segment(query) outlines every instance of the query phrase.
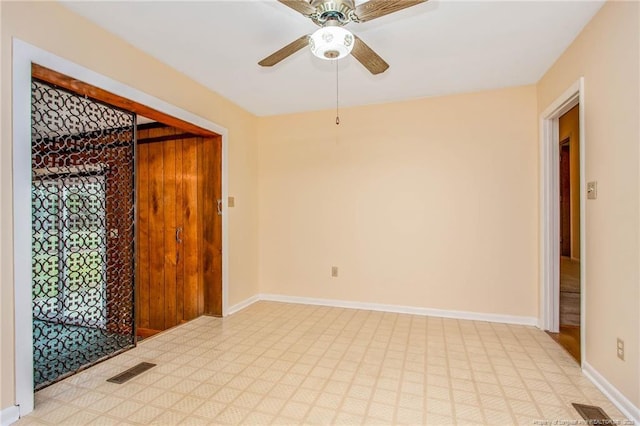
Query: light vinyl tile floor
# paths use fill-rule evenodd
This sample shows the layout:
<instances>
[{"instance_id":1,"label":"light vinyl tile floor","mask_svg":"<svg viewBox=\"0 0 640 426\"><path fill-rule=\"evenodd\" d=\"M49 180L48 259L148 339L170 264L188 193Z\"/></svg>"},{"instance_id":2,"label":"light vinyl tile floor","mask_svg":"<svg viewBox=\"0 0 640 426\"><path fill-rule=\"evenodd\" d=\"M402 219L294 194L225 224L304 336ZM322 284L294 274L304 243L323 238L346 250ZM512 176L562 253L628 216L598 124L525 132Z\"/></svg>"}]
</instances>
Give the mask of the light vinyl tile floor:
<instances>
[{"instance_id":1,"label":"light vinyl tile floor","mask_svg":"<svg viewBox=\"0 0 640 426\"><path fill-rule=\"evenodd\" d=\"M300 424L337 425L357 424L376 425L398 424L491 425L533 424L540 420L581 420L570 402L600 405L612 419L624 420L623 416L581 372L577 363L544 332L533 327L339 308L266 302L258 302L226 318L202 317L140 342L136 348L68 378L36 393L36 410L19 421L19 425L37 424L102 425L145 424L169 425ZM157 363L156 367L121 385L109 383L107 379L142 361Z\"/></svg>"}]
</instances>

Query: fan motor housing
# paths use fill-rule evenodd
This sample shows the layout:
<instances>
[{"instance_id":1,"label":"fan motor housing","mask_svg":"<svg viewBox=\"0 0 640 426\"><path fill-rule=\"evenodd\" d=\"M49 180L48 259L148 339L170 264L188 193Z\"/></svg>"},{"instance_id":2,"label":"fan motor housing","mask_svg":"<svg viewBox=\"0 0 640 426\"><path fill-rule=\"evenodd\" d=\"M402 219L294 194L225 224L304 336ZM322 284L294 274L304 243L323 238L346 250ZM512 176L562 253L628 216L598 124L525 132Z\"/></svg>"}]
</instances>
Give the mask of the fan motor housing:
<instances>
[{"instance_id":1,"label":"fan motor housing","mask_svg":"<svg viewBox=\"0 0 640 426\"><path fill-rule=\"evenodd\" d=\"M335 22L339 25L345 25L351 21L351 16L355 8L354 0L314 0L310 3L316 10L316 14L310 17L318 26L323 26L330 21Z\"/></svg>"}]
</instances>

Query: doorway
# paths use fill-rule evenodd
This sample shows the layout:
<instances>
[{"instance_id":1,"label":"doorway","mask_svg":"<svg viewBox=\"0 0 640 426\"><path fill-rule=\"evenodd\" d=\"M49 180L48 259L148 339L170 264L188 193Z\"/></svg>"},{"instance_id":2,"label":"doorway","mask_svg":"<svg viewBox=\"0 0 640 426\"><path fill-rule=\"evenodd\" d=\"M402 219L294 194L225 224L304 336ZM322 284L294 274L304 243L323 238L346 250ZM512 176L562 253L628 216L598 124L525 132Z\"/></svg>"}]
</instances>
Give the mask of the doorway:
<instances>
[{"instance_id":1,"label":"doorway","mask_svg":"<svg viewBox=\"0 0 640 426\"><path fill-rule=\"evenodd\" d=\"M42 137L46 142L40 151L33 154L33 159L46 164L42 169L56 174L56 185L46 185L48 191L40 207L51 207L44 202L51 197L51 190L69 180L58 178L66 169L57 165L72 163L71 177L77 180L87 175L80 183L81 190L74 193L78 205L86 207L84 198L91 199L103 212L101 217L94 209L79 217L89 216L100 219L107 210L111 212L109 219L81 230L96 239L110 249L109 261L100 262L98 250L91 251L92 269L75 253L75 271L81 271L81 281L93 281L100 275L93 266L108 271L113 283L108 292L103 279L92 294L98 292L97 302L104 311L122 305L128 309L126 318L116 318L113 324L128 324L126 330L131 340L125 348L135 346L135 336L146 337L204 314L222 316L222 261L221 136L211 132L193 132L193 126L175 127L143 117L148 123L139 125L135 114L74 92L81 83L74 81L72 91L54 86L70 81L68 77L35 65L32 74L44 81L34 83L34 87L47 86L33 107L34 115L42 119L35 124L52 133L52 122L59 127L72 127L71 134L52 141L51 137ZM60 224L50 228L61 248L60 260L71 238L89 241L83 234L67 234ZM89 360L79 354L90 350L79 346L73 350L80 362L58 378L118 352L120 347ZM110 180L110 199L96 199L95 182L87 183L87 178L104 182L104 176L123 176L118 180ZM59 364L61 355L53 351L40 350L37 344L35 354L50 354L43 364L34 359L35 366ZM56 292L56 298L66 306L70 300L77 305L85 305L86 299L77 304L71 291ZM51 113L46 112L42 100L50 100L52 92L61 94L51 101ZM118 227L114 225L123 216L130 215L129 226ZM84 312L77 306L72 313L77 322ZM69 218L57 214L54 219L61 224L69 222ZM39 343L52 333L42 332L34 342ZM113 159L93 157L113 151ZM75 133L76 128L91 129L90 133ZM34 316L34 331L39 329L40 321ZM129 266L127 275L114 270ZM60 262L61 277L65 277L66 268ZM127 237L131 247L121 244ZM117 302L112 298L107 301L107 295L117 296ZM34 373L36 379L40 376L37 367ZM96 91L86 87L94 97ZM104 125L96 131L96 123ZM129 292L121 290L128 285ZM70 333L57 333L64 337Z\"/></svg>"},{"instance_id":2,"label":"doorway","mask_svg":"<svg viewBox=\"0 0 640 426\"><path fill-rule=\"evenodd\" d=\"M559 117L558 129L559 143L559 221L560 228L559 291L559 328L557 333L549 334L565 348L579 364L581 359L580 348L580 324L581 298L580 275L580 139L579 105L576 105Z\"/></svg>"},{"instance_id":3,"label":"doorway","mask_svg":"<svg viewBox=\"0 0 640 426\"><path fill-rule=\"evenodd\" d=\"M580 78L545 109L540 117L540 180L540 319L539 326L570 351L575 359L581 364L585 360L586 322L587 311L585 307L586 287L585 222L585 176L584 171L585 157L584 130L584 79Z\"/></svg>"},{"instance_id":4,"label":"doorway","mask_svg":"<svg viewBox=\"0 0 640 426\"><path fill-rule=\"evenodd\" d=\"M13 73L12 140L13 183L12 187L13 201L13 236L32 235L31 211L32 207L31 186L32 182L31 161L31 132L30 113L32 76L90 98L97 99L156 120L165 120L170 124L176 124L195 134L220 137L222 146L222 195L225 200L228 194L227 163L228 143L227 130L204 118L74 63L17 39L12 42L13 48L12 69ZM15 375L16 401L20 417L32 412L34 404L32 288L31 284L33 259L31 238L13 238L15 325L14 334L21 337L15 340ZM226 311L228 288L228 219L222 215L222 273L222 314ZM47 76L52 80L40 78L40 72ZM222 210L226 212L226 203L222 203Z\"/></svg>"}]
</instances>

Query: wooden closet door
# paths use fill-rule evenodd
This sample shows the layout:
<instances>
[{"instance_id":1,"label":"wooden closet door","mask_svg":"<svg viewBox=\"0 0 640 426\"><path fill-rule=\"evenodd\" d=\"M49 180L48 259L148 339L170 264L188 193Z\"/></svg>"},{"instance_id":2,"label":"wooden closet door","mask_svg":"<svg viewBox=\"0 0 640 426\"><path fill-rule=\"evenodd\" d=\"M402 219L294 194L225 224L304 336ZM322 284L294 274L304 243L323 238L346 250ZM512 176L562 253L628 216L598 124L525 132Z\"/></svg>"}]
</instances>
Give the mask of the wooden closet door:
<instances>
[{"instance_id":1,"label":"wooden closet door","mask_svg":"<svg viewBox=\"0 0 640 426\"><path fill-rule=\"evenodd\" d=\"M180 267L182 247L179 243L182 211L179 204L182 191L181 164L181 150L177 153L176 146L180 147L180 143L173 140L159 142L138 144L137 197L137 281L138 295L137 300L138 326L141 330L141 335L147 335L173 326L179 323L182 318L182 313L178 314L177 282L181 274ZM139 131L138 139L143 139L167 135L175 130L162 128Z\"/></svg>"},{"instance_id":2,"label":"wooden closet door","mask_svg":"<svg viewBox=\"0 0 640 426\"><path fill-rule=\"evenodd\" d=\"M150 143L148 149L148 158L149 170L153 172L149 174L149 231L148 235L149 241L149 328L156 330L164 329L165 319L164 315L165 293L165 271L164 222L165 218L164 189L164 160L163 145L159 143Z\"/></svg>"},{"instance_id":3,"label":"wooden closet door","mask_svg":"<svg viewBox=\"0 0 640 426\"><path fill-rule=\"evenodd\" d=\"M198 223L200 219L198 204L198 138L182 139L182 186L183 190L182 207L182 217L183 235L182 240L184 259L182 266L183 278L183 320L189 320L198 317L202 312L199 306L200 281L198 268L200 235L198 231Z\"/></svg>"},{"instance_id":4,"label":"wooden closet door","mask_svg":"<svg viewBox=\"0 0 640 426\"><path fill-rule=\"evenodd\" d=\"M222 216L219 212L219 208L222 209L222 189L221 180L222 174L221 137L201 139L199 158L203 159L199 164L199 176L204 177L199 185L200 193L202 217L206 219L200 222L202 226L201 267L201 276L203 291L204 314L222 316Z\"/></svg>"},{"instance_id":5,"label":"wooden closet door","mask_svg":"<svg viewBox=\"0 0 640 426\"><path fill-rule=\"evenodd\" d=\"M137 211L138 215L137 232L137 283L138 295L137 299L138 325L142 335L153 334L154 331L163 330L178 324L176 283L180 259L180 247L177 240L181 219L181 210L176 206L182 190L179 157L176 153L176 141L170 140L162 142L144 143L138 145L137 174ZM168 128L138 131L138 139L144 139L172 134L175 130Z\"/></svg>"},{"instance_id":6,"label":"wooden closet door","mask_svg":"<svg viewBox=\"0 0 640 426\"><path fill-rule=\"evenodd\" d=\"M139 131L138 139L142 142L138 145L137 196L137 287L138 291L137 304L139 336L151 335L204 314L222 315L222 234L221 217L218 213L218 201L221 197L221 138L204 138L184 134L175 129L163 127Z\"/></svg>"},{"instance_id":7,"label":"wooden closet door","mask_svg":"<svg viewBox=\"0 0 640 426\"><path fill-rule=\"evenodd\" d=\"M162 226L163 232L163 251L157 255L163 257L163 283L164 291L163 306L157 306L158 310L163 310L163 321L161 330L172 327L179 323L180 319L177 312L177 282L180 268L182 247L180 240L182 217L182 213L177 203L182 191L181 174L177 172L182 166L178 163L176 140L161 142L163 154L163 193L162 202L164 210L164 218Z\"/></svg>"},{"instance_id":8,"label":"wooden closet door","mask_svg":"<svg viewBox=\"0 0 640 426\"><path fill-rule=\"evenodd\" d=\"M183 218L184 236L183 240L184 258L183 266L184 270L184 320L189 320L201 315L222 315L222 244L222 234L221 216L218 212L218 203L221 199L221 138L207 138L193 137L182 140L183 148L182 154L183 168L182 172L183 184Z\"/></svg>"},{"instance_id":9,"label":"wooden closet door","mask_svg":"<svg viewBox=\"0 0 640 426\"><path fill-rule=\"evenodd\" d=\"M149 182L148 157L148 144L142 144L137 146L136 159L136 226L136 239L135 243L136 269L135 285L136 289L136 304L135 308L136 316L136 322L139 336L142 329L149 329L149 224L148 209L149 201L148 180ZM140 137L140 131L137 137Z\"/></svg>"}]
</instances>

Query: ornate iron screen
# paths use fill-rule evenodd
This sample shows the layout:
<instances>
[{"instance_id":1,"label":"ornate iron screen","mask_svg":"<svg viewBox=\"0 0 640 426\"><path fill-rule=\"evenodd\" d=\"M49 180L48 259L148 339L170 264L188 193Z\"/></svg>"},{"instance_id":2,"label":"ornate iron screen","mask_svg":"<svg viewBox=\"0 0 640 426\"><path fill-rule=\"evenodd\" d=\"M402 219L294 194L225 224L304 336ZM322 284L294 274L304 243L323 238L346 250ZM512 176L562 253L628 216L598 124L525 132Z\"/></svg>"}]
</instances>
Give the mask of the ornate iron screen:
<instances>
[{"instance_id":1,"label":"ornate iron screen","mask_svg":"<svg viewBox=\"0 0 640 426\"><path fill-rule=\"evenodd\" d=\"M87 366L135 345L134 300L134 183L135 115L34 79L32 87L32 276L34 339L34 388L39 389Z\"/></svg>"}]
</instances>

